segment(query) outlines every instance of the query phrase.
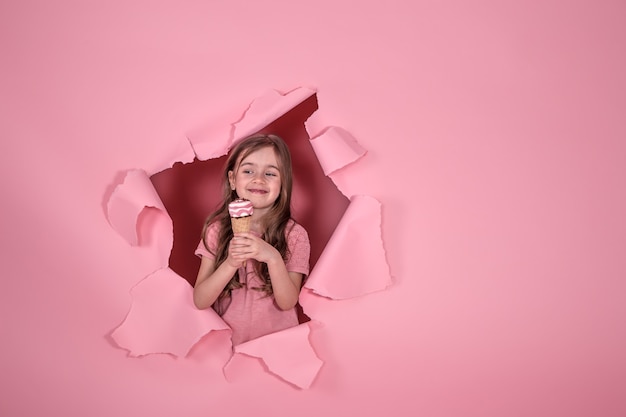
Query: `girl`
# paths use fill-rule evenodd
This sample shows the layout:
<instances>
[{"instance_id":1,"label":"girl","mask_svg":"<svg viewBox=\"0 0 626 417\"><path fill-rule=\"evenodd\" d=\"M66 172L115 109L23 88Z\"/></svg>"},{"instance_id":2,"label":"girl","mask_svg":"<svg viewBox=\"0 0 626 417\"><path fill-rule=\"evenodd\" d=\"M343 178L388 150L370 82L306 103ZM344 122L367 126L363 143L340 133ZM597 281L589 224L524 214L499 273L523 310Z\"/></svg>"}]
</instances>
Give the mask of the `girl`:
<instances>
[{"instance_id":1,"label":"girl","mask_svg":"<svg viewBox=\"0 0 626 417\"><path fill-rule=\"evenodd\" d=\"M222 205L206 219L201 240L195 253L202 259L194 289L194 303L198 309L213 307L233 331L232 339L234 345L299 324L295 307L303 279L309 272L310 244L306 230L291 218L292 169L290 152L283 140L275 135L264 135L258 134L243 140L233 148L227 160L223 176L224 185ZM250 232L233 234L227 205L236 198L250 199L254 207Z\"/></svg>"}]
</instances>

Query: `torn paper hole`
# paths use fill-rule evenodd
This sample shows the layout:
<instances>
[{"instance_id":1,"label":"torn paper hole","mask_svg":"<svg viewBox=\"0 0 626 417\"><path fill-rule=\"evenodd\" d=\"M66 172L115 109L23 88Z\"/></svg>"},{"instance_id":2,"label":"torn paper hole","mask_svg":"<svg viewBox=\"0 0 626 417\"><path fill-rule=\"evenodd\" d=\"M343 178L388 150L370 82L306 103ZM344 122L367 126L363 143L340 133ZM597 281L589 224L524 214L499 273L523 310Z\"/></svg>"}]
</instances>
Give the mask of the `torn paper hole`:
<instances>
[{"instance_id":1,"label":"torn paper hole","mask_svg":"<svg viewBox=\"0 0 626 417\"><path fill-rule=\"evenodd\" d=\"M276 134L284 138L291 150L294 161L293 215L309 232L312 245L311 274L306 284L307 296L340 299L358 296L386 288L390 281L380 230L380 203L371 197L357 196L350 201L339 191L329 175L357 161L366 153L347 131L334 127L319 129L312 141L304 122L318 109L315 91L301 88L285 94L272 91L256 99L236 118L227 123L218 120L212 127L206 125L189 133L189 143L197 157L193 163L181 164L174 160L147 181L137 173L127 175L129 181L118 187L109 200L109 220L114 228L132 244L138 244L138 239L133 240L138 214L145 207L156 207L173 222L173 242L164 238L169 244L166 251L155 246L154 251L168 266L147 277L132 290L132 307L127 317L114 333L114 340L134 355L165 353L184 357L194 345L211 331L224 331L223 322L205 317L192 305L192 287L199 262L193 254L205 216L213 210L220 191L220 174L223 158L232 145L242 138L258 131ZM301 332L310 328L305 324L236 346L234 352L262 358L269 371L296 386L309 387L321 363L307 337L305 342ZM258 352L258 345L269 346L279 353L287 346L305 343L313 354L292 360L303 360L300 365L306 372L294 375L287 370L294 365L279 355L270 358ZM161 303L150 302L149 297L162 297L170 292L174 294L166 310L160 311L171 320L166 324L155 319L154 310L162 307ZM371 268L360 264L363 270L356 273L347 260L366 257L373 263ZM169 338L180 338L180 342L172 343ZM345 253L352 253L352 258L344 257ZM339 272L348 269L349 274ZM320 211L320 200L324 209Z\"/></svg>"}]
</instances>

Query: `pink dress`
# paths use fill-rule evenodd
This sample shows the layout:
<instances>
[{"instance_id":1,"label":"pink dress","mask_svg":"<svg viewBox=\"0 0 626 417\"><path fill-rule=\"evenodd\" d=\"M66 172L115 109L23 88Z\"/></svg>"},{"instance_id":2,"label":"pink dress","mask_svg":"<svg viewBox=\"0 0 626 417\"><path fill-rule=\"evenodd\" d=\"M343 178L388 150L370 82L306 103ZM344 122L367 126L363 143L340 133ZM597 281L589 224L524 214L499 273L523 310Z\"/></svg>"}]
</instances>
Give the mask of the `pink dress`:
<instances>
[{"instance_id":1,"label":"pink dress","mask_svg":"<svg viewBox=\"0 0 626 417\"><path fill-rule=\"evenodd\" d=\"M256 260L248 260L246 268L241 267L238 272L240 281L244 286L238 289L233 290L231 299L223 300L217 311L222 310L222 318L231 328L233 332L232 339L234 346L252 339L298 325L298 318L295 308L288 310L281 310L276 304L273 296L267 296L265 292L253 289L262 287L262 281L255 271ZM286 263L287 271L300 273L306 276L309 272L310 242L306 231L301 225L290 219L286 229L288 248ZM207 243L213 252L216 251L219 226L214 223L207 228L206 237ZM214 256L205 248L204 244L201 240L194 254L215 260Z\"/></svg>"}]
</instances>

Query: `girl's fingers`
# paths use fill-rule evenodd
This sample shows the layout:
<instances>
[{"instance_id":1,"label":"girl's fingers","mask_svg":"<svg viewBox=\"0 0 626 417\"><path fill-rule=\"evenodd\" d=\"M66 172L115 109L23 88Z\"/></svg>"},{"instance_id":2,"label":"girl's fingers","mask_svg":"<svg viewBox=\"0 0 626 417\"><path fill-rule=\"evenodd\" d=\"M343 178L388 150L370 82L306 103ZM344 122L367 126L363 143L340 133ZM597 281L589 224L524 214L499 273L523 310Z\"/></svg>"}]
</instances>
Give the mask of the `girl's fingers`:
<instances>
[{"instance_id":1,"label":"girl's fingers","mask_svg":"<svg viewBox=\"0 0 626 417\"><path fill-rule=\"evenodd\" d=\"M248 233L238 233L231 239L229 250L230 255L235 261L246 260L252 258L256 259L259 249L259 242L257 242L257 237Z\"/></svg>"},{"instance_id":2,"label":"girl's fingers","mask_svg":"<svg viewBox=\"0 0 626 417\"><path fill-rule=\"evenodd\" d=\"M243 233L239 233L235 234L232 240L233 241L241 243L251 243L259 240L260 238L250 233L244 232Z\"/></svg>"},{"instance_id":3,"label":"girl's fingers","mask_svg":"<svg viewBox=\"0 0 626 417\"><path fill-rule=\"evenodd\" d=\"M234 237L231 242L231 245L241 246L243 245L247 245L251 244L252 240L248 238L244 237Z\"/></svg>"},{"instance_id":4,"label":"girl's fingers","mask_svg":"<svg viewBox=\"0 0 626 417\"><path fill-rule=\"evenodd\" d=\"M233 238L233 239L231 242L231 247L242 247L249 246L251 243L252 242L243 238Z\"/></svg>"}]
</instances>

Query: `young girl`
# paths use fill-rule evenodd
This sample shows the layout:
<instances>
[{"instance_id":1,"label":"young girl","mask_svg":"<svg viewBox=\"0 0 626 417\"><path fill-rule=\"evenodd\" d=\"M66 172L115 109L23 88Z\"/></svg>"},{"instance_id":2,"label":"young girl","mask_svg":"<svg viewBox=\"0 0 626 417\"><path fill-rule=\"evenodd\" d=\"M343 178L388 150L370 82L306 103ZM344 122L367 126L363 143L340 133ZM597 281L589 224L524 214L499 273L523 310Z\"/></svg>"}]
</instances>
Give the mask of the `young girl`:
<instances>
[{"instance_id":1,"label":"young girl","mask_svg":"<svg viewBox=\"0 0 626 417\"><path fill-rule=\"evenodd\" d=\"M234 345L297 325L298 320L295 308L303 279L309 272L310 244L306 230L291 218L292 169L290 152L283 140L275 135L255 135L237 143L228 157L223 177L224 185L222 205L206 219L202 234L202 239L195 253L202 259L194 289L194 303L198 309L214 308L232 329ZM227 205L238 197L252 201L253 209L250 232L233 234Z\"/></svg>"}]
</instances>

